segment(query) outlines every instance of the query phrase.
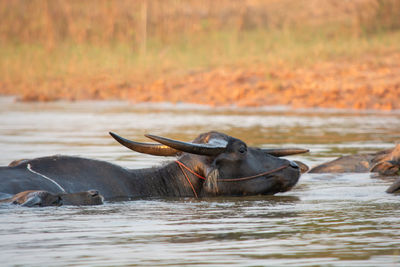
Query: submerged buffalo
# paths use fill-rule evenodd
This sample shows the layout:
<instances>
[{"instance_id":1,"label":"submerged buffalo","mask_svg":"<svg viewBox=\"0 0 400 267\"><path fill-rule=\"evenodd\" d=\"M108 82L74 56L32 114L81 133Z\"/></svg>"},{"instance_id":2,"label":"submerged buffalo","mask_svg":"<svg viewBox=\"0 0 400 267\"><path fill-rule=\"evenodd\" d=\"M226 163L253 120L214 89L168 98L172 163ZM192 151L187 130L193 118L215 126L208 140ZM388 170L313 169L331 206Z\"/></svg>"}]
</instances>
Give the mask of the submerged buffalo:
<instances>
[{"instance_id":1,"label":"submerged buffalo","mask_svg":"<svg viewBox=\"0 0 400 267\"><path fill-rule=\"evenodd\" d=\"M47 191L39 190L28 190L16 194L12 197L0 200L0 203L7 203L18 204L22 206L31 207L37 206L41 207L50 206L73 205L99 205L103 204L103 196L101 196L97 190L91 190L82 192L72 193L59 193L53 194Z\"/></svg>"},{"instance_id":2,"label":"submerged buffalo","mask_svg":"<svg viewBox=\"0 0 400 267\"><path fill-rule=\"evenodd\" d=\"M297 182L300 176L300 170L297 164L278 157L307 152L303 149L265 149L249 147L243 141L219 132L210 132L200 135L192 142L184 142L151 135L145 136L159 143L141 143L128 140L110 132L113 138L123 145L137 152L160 156L176 156L177 160L169 162L161 166L142 169L128 169L103 161L67 156L53 156L15 162L12 166L0 167L0 192L14 194L26 190L45 190L52 193L70 193L88 190L93 187L99 190L106 200L127 199L149 197L193 197L216 196L236 196L273 194L291 189Z\"/></svg>"},{"instance_id":3,"label":"submerged buffalo","mask_svg":"<svg viewBox=\"0 0 400 267\"><path fill-rule=\"evenodd\" d=\"M381 151L374 153L354 155L344 156L329 162L317 166L308 171L311 173L338 173L355 172L357 173L372 172L387 176L400 176L400 144L397 144L394 148ZM396 182L389 187L387 191L389 193L400 192L400 177Z\"/></svg>"}]
</instances>

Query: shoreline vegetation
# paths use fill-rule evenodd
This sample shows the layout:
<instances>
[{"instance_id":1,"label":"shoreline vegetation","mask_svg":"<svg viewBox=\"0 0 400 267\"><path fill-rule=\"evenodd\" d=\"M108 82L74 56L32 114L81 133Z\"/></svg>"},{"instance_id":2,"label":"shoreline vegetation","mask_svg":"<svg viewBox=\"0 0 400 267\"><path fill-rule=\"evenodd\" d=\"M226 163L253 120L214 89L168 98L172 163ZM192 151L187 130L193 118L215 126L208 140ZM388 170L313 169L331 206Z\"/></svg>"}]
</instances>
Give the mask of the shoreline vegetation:
<instances>
[{"instance_id":1,"label":"shoreline vegetation","mask_svg":"<svg viewBox=\"0 0 400 267\"><path fill-rule=\"evenodd\" d=\"M391 110L400 109L400 4L399 0L319 1L259 0L237 1L172 1L168 0L140 1L58 1L17 0L0 2L0 95L16 95L20 101L95 100L128 100L136 103L151 102L191 103L213 106L239 106L244 107L286 105L295 108L321 107L326 108Z\"/></svg>"}]
</instances>

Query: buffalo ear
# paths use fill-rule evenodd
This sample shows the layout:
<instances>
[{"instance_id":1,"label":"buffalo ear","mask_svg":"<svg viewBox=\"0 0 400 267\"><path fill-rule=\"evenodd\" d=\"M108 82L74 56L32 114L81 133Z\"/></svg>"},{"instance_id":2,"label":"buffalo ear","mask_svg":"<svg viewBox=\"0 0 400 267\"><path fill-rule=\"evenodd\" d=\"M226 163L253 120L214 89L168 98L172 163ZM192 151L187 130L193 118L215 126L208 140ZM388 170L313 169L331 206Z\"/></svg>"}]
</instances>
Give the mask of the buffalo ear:
<instances>
[{"instance_id":1,"label":"buffalo ear","mask_svg":"<svg viewBox=\"0 0 400 267\"><path fill-rule=\"evenodd\" d=\"M374 165L370 170L370 172L377 172L382 175L396 175L399 171L400 167L398 163L397 165L396 162L392 161L381 161Z\"/></svg>"},{"instance_id":2,"label":"buffalo ear","mask_svg":"<svg viewBox=\"0 0 400 267\"><path fill-rule=\"evenodd\" d=\"M310 168L305 164L299 161L295 161L297 160L293 161L299 166L301 173L306 173Z\"/></svg>"}]
</instances>

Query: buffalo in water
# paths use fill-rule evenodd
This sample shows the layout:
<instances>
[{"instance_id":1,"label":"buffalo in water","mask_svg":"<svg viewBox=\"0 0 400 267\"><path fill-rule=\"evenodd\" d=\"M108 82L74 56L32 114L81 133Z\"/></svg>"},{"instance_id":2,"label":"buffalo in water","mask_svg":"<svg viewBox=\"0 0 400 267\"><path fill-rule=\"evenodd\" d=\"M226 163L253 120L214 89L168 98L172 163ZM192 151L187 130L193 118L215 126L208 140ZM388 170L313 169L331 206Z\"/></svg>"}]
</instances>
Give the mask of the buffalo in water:
<instances>
[{"instance_id":1,"label":"buffalo in water","mask_svg":"<svg viewBox=\"0 0 400 267\"><path fill-rule=\"evenodd\" d=\"M199 197L224 196L269 195L290 190L297 182L300 176L300 168L296 163L279 157L307 152L305 149L265 149L249 147L243 141L219 132L209 132L200 135L192 142L184 142L152 135L145 135L158 143L141 143L128 140L110 132L113 138L123 145L132 150L142 153L160 156L176 156L177 160L171 161L161 166L142 169L127 169L104 161L68 156L53 156L15 162L9 167L0 167L0 192L12 194L27 190L43 190L53 193L72 193L97 188L106 200L121 200L154 197Z\"/></svg>"},{"instance_id":2,"label":"buffalo in water","mask_svg":"<svg viewBox=\"0 0 400 267\"><path fill-rule=\"evenodd\" d=\"M400 144L397 144L394 148L381 151L374 153L354 155L344 156L329 162L317 166L308 171L311 173L340 173L353 172L358 173L371 172L386 176L400 176ZM395 193L400 192L400 177L387 189L387 193Z\"/></svg>"},{"instance_id":3,"label":"buffalo in water","mask_svg":"<svg viewBox=\"0 0 400 267\"><path fill-rule=\"evenodd\" d=\"M53 194L47 191L39 190L28 190L16 194L12 197L0 200L0 203L6 203L17 204L22 206L31 207L61 206L62 205L99 205L103 204L103 196L101 196L97 190L91 190L82 192L72 193L59 193Z\"/></svg>"}]
</instances>

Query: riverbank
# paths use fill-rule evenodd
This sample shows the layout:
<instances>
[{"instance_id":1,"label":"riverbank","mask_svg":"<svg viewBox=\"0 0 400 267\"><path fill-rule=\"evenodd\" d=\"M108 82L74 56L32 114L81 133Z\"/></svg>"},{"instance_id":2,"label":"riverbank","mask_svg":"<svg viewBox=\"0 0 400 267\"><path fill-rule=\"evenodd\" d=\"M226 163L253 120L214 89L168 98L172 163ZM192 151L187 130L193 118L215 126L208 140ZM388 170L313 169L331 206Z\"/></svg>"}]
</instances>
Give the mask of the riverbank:
<instances>
[{"instance_id":1,"label":"riverbank","mask_svg":"<svg viewBox=\"0 0 400 267\"><path fill-rule=\"evenodd\" d=\"M150 84L118 91L122 93L121 97L136 102L183 102L217 106L237 105L245 107L287 105L293 108L309 108L318 107L323 108L391 110L400 109L400 53L382 56L378 59L366 57L359 61L353 62L344 60L335 62L320 62L307 67L299 67L292 70L282 65L273 70L257 66L246 68L218 68L213 70L188 74L182 77L173 79L162 79ZM108 99L113 94L103 96Z\"/></svg>"},{"instance_id":2,"label":"riverbank","mask_svg":"<svg viewBox=\"0 0 400 267\"><path fill-rule=\"evenodd\" d=\"M8 84L1 81L1 93L8 95L17 95L19 101L96 100L128 100L135 103L154 102L190 103L214 106L235 106L248 107L285 105L295 108L308 108L319 107L326 108L391 110L400 109L400 53L389 53L382 55L365 55L356 61L352 60L324 61L301 67L292 68L281 64L272 69L260 64L249 65L244 68L239 66L219 67L203 70L165 75L160 74L160 78L147 80L143 77L132 79L120 79L104 74L83 77L55 78L33 81L22 81L18 84Z\"/></svg>"},{"instance_id":3,"label":"riverbank","mask_svg":"<svg viewBox=\"0 0 400 267\"><path fill-rule=\"evenodd\" d=\"M367 0L353 2L321 1L243 1L239 3L228 1L190 1L185 3L178 1L69 1L61 3L50 1L18 1L0 3L0 13L3 19L0 28L0 95L15 95L20 101L95 100L128 100L135 103L150 102L191 103L213 106L238 106L247 107L285 105L294 108L311 108L315 107L349 109L400 110L400 24L398 19L400 12L400 3L394 0L381 1Z\"/></svg>"}]
</instances>

